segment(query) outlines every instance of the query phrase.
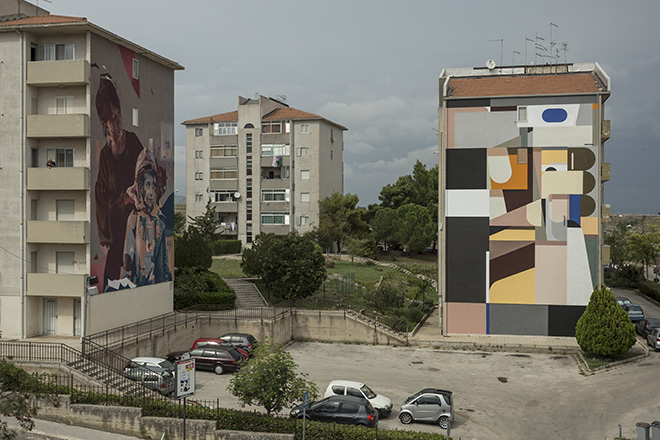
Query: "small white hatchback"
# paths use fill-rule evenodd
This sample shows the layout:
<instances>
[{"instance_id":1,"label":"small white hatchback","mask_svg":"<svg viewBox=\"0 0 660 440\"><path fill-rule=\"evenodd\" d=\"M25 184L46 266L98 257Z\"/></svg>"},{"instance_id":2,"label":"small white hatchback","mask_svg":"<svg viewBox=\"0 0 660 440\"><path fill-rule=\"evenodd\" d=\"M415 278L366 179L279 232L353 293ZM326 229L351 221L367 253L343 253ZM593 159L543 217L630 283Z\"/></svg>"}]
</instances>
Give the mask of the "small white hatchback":
<instances>
[{"instance_id":1,"label":"small white hatchback","mask_svg":"<svg viewBox=\"0 0 660 440\"><path fill-rule=\"evenodd\" d=\"M366 385L360 382L341 380L332 380L328 386L323 397L328 397L334 395L345 395L363 398L367 399L377 411L380 418L385 418L389 416L392 410L392 401L387 397L377 394Z\"/></svg>"}]
</instances>

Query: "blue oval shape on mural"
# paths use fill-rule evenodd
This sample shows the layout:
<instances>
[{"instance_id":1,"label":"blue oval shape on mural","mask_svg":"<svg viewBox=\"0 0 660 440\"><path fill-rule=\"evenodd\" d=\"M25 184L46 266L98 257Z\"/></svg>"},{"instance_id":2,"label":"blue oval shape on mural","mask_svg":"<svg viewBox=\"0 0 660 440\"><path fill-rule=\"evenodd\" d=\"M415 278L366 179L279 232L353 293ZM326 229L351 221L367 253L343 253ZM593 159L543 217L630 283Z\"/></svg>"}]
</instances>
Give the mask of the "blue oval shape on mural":
<instances>
[{"instance_id":1,"label":"blue oval shape on mural","mask_svg":"<svg viewBox=\"0 0 660 440\"><path fill-rule=\"evenodd\" d=\"M542 114L542 118L545 122L550 123L557 123L564 122L567 118L568 115L565 109L559 108L549 108L544 110Z\"/></svg>"}]
</instances>

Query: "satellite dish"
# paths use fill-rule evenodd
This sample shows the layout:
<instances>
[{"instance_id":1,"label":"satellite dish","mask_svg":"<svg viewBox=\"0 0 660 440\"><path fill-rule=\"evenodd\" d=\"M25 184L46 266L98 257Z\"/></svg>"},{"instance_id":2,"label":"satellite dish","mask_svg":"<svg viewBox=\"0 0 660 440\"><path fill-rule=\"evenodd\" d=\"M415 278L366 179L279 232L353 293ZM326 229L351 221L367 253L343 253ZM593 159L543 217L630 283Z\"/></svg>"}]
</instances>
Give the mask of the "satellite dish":
<instances>
[{"instance_id":1,"label":"satellite dish","mask_svg":"<svg viewBox=\"0 0 660 440\"><path fill-rule=\"evenodd\" d=\"M239 192L235 192L234 194L234 198L237 199L239 199L241 196Z\"/></svg>"},{"instance_id":2,"label":"satellite dish","mask_svg":"<svg viewBox=\"0 0 660 440\"><path fill-rule=\"evenodd\" d=\"M490 59L486 61L486 66L489 70L493 70L496 66L496 64L494 60Z\"/></svg>"}]
</instances>

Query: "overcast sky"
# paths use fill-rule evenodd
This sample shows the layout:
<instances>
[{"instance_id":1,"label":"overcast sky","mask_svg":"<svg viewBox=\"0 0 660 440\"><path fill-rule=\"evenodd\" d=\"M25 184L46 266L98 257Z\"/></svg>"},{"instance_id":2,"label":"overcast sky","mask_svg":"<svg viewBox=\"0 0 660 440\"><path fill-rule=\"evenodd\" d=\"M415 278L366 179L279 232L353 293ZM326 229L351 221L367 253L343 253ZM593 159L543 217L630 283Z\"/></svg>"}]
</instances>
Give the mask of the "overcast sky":
<instances>
[{"instance_id":1,"label":"overcast sky","mask_svg":"<svg viewBox=\"0 0 660 440\"><path fill-rule=\"evenodd\" d=\"M359 195L361 207L377 202L381 187L410 172L417 158L429 167L437 163L437 132L438 78L443 68L483 66L489 58L497 62L523 64L525 57L525 37L550 39L550 22L554 23L552 39L568 43L567 62L599 62L612 79L612 94L605 106L606 118L612 120L612 135L605 145L605 161L611 162L611 180L605 186L605 198L613 212L657 214L660 210L660 116L660 85L653 79L660 74L660 38L657 25L660 14L660 1L581 0L545 2L522 1L356 0L315 1L311 0L188 0L114 0L107 2L84 0L41 0L38 4L54 14L86 17L89 21L183 65L186 70L175 73L176 189L185 195L185 149L184 120L236 110L239 95L244 97L285 95L290 106L322 116L350 129L344 134L345 192ZM533 61L533 47L527 43L527 62Z\"/></svg>"}]
</instances>

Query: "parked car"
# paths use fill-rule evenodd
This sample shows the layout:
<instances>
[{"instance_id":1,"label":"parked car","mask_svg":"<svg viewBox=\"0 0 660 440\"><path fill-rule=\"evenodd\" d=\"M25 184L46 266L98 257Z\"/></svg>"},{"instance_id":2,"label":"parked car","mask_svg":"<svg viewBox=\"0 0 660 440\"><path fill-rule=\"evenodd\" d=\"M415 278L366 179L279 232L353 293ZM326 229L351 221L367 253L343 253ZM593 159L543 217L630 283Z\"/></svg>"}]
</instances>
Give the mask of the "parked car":
<instances>
[{"instance_id":1,"label":"parked car","mask_svg":"<svg viewBox=\"0 0 660 440\"><path fill-rule=\"evenodd\" d=\"M364 398L368 400L376 410L378 412L379 418L385 418L389 416L392 410L393 405L391 400L385 396L379 395L373 391L366 385L360 382L341 380L332 380L328 386L323 397L329 397L335 395L343 395Z\"/></svg>"},{"instance_id":2,"label":"parked car","mask_svg":"<svg viewBox=\"0 0 660 440\"><path fill-rule=\"evenodd\" d=\"M624 297L616 297L617 303L622 307L628 304L632 304L632 303L628 298Z\"/></svg>"},{"instance_id":3,"label":"parked car","mask_svg":"<svg viewBox=\"0 0 660 440\"><path fill-rule=\"evenodd\" d=\"M377 427L378 421L378 413L367 399L358 397L333 395L317 402L312 402L305 411L305 418L311 420L324 422L359 425L370 427ZM303 405L301 404L291 410L290 415L293 418L303 418Z\"/></svg>"},{"instance_id":4,"label":"parked car","mask_svg":"<svg viewBox=\"0 0 660 440\"><path fill-rule=\"evenodd\" d=\"M229 333L224 335L219 338L231 343L235 346L241 348L245 350L249 353L253 350L258 346L257 340L253 335L245 333Z\"/></svg>"},{"instance_id":5,"label":"parked car","mask_svg":"<svg viewBox=\"0 0 660 440\"><path fill-rule=\"evenodd\" d=\"M152 357L138 357L131 360L124 368L123 373L125 376L140 383L147 388L157 391L164 395L169 395L173 393L175 389L175 380L174 376L175 368L171 362L165 359Z\"/></svg>"},{"instance_id":6,"label":"parked car","mask_svg":"<svg viewBox=\"0 0 660 440\"><path fill-rule=\"evenodd\" d=\"M243 357L244 362L249 358L249 353L245 350L243 348L237 347L225 340L217 338L199 338L195 340L190 350L200 347L209 346L216 347L235 348Z\"/></svg>"},{"instance_id":7,"label":"parked car","mask_svg":"<svg viewBox=\"0 0 660 440\"><path fill-rule=\"evenodd\" d=\"M659 351L660 349L660 328L654 328L647 336L647 344L652 347L655 351Z\"/></svg>"},{"instance_id":8,"label":"parked car","mask_svg":"<svg viewBox=\"0 0 660 440\"><path fill-rule=\"evenodd\" d=\"M409 397L401 404L399 416L400 421L404 424L409 424L415 421L436 423L443 429L448 429L449 423L454 421L454 414L452 398L452 392L446 390L431 388L426 388Z\"/></svg>"},{"instance_id":9,"label":"parked car","mask_svg":"<svg viewBox=\"0 0 660 440\"><path fill-rule=\"evenodd\" d=\"M235 348L217 347L208 347L199 347L187 352L191 357L195 359L195 368L201 370L210 370L219 375L225 372L234 372L240 367L243 361L243 357ZM186 351L180 351L167 354L167 359L171 361L179 360Z\"/></svg>"},{"instance_id":10,"label":"parked car","mask_svg":"<svg viewBox=\"0 0 660 440\"><path fill-rule=\"evenodd\" d=\"M646 338L648 334L652 329L660 327L660 319L656 318L643 318L636 322L635 326L637 333L641 335L642 337Z\"/></svg>"},{"instance_id":11,"label":"parked car","mask_svg":"<svg viewBox=\"0 0 660 440\"><path fill-rule=\"evenodd\" d=\"M646 317L645 316L643 310L641 306L637 304L627 304L623 306L624 309L628 315L632 322L636 322Z\"/></svg>"}]
</instances>

